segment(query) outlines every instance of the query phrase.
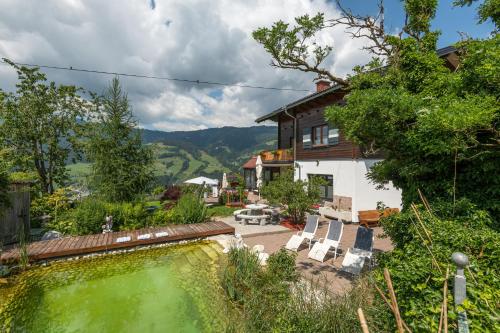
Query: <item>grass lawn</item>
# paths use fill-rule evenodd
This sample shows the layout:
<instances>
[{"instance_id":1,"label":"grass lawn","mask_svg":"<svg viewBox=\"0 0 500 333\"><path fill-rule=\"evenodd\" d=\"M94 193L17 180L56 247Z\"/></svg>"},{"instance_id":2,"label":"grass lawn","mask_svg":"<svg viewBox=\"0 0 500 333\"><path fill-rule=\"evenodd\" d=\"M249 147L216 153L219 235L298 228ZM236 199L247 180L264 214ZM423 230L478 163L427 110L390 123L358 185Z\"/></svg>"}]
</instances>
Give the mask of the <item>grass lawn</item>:
<instances>
[{"instance_id":1,"label":"grass lawn","mask_svg":"<svg viewBox=\"0 0 500 333\"><path fill-rule=\"evenodd\" d=\"M208 214L212 216L217 216L222 217L231 216L235 210L239 209L240 208L231 207L227 207L222 205L217 205L219 206L212 206L208 207Z\"/></svg>"}]
</instances>

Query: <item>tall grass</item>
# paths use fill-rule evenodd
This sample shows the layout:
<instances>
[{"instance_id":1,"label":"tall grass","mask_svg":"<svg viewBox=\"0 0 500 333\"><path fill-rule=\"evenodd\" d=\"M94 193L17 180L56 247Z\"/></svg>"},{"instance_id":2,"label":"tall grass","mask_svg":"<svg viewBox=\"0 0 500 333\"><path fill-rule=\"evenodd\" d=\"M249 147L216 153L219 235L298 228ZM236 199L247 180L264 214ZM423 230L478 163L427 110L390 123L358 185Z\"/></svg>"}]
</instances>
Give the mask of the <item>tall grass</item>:
<instances>
[{"instance_id":1,"label":"tall grass","mask_svg":"<svg viewBox=\"0 0 500 333\"><path fill-rule=\"evenodd\" d=\"M176 205L175 210L178 220L175 222L182 224L186 224L199 223L204 222L209 219L207 208L203 201L199 195L195 193L185 193L179 200Z\"/></svg>"},{"instance_id":2,"label":"tall grass","mask_svg":"<svg viewBox=\"0 0 500 333\"><path fill-rule=\"evenodd\" d=\"M374 297L370 284L366 279L361 281L349 292L340 295L333 294L325 285L302 280L295 270L295 262L294 257L283 250L270 256L267 268L263 268L259 265L257 256L247 249L234 249L229 253L227 266L223 269L222 284L229 298L236 302L242 309L244 320L245 332L360 332L360 326L357 314L357 308L362 307L367 315L372 331L377 332L392 332L388 310Z\"/></svg>"},{"instance_id":3,"label":"tall grass","mask_svg":"<svg viewBox=\"0 0 500 333\"><path fill-rule=\"evenodd\" d=\"M19 263L20 267L24 270L28 267L29 263L28 245L27 238L24 226L24 223L22 223L21 226L19 233L19 243L18 247L19 253Z\"/></svg>"}]
</instances>

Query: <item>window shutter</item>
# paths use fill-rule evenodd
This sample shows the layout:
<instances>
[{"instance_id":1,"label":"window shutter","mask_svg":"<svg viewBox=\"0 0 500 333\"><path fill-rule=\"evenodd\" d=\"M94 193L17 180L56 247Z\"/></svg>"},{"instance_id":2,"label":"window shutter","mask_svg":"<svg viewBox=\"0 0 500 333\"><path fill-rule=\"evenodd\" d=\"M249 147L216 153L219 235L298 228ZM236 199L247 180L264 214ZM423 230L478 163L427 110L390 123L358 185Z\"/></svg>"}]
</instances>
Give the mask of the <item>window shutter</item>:
<instances>
[{"instance_id":1,"label":"window shutter","mask_svg":"<svg viewBox=\"0 0 500 333\"><path fill-rule=\"evenodd\" d=\"M330 128L328 132L328 144L331 145L335 145L339 143L339 130L336 128Z\"/></svg>"},{"instance_id":2,"label":"window shutter","mask_svg":"<svg viewBox=\"0 0 500 333\"><path fill-rule=\"evenodd\" d=\"M303 149L311 149L312 144L311 139L311 128L304 128L302 131L302 137Z\"/></svg>"}]
</instances>

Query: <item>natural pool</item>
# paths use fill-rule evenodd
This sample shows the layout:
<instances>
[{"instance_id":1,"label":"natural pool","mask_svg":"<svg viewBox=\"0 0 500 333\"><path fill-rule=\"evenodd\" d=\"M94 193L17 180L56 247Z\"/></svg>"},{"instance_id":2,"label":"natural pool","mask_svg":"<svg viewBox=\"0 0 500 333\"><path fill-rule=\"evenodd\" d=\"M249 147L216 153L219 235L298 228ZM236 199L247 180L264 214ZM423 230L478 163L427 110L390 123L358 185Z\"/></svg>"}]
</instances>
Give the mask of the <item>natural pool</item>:
<instances>
[{"instance_id":1,"label":"natural pool","mask_svg":"<svg viewBox=\"0 0 500 333\"><path fill-rule=\"evenodd\" d=\"M0 331L23 332L216 332L226 331L228 328L237 329L230 323L237 311L228 303L218 281L218 267L221 259L219 245L211 242L198 242L185 245L178 245L62 262L53 263L47 266L34 268L15 277L14 281L0 289L0 321L3 326Z\"/></svg>"}]
</instances>

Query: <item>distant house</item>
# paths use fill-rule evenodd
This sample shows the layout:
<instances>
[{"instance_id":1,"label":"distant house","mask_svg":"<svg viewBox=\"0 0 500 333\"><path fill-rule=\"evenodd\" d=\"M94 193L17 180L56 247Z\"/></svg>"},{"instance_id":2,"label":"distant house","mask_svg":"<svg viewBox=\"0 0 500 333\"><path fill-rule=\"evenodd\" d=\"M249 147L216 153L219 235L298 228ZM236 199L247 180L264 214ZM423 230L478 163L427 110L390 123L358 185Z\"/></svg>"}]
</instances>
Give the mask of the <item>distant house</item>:
<instances>
[{"instance_id":1,"label":"distant house","mask_svg":"<svg viewBox=\"0 0 500 333\"><path fill-rule=\"evenodd\" d=\"M339 129L331 126L326 120L324 114L325 107L336 104L343 105L346 92L336 85L331 86L329 82L321 80L316 82L316 92L286 105L255 120L259 123L268 120L278 122L278 149L274 151L265 151L260 153L263 164L263 179L264 183L274 179L284 168L293 166L295 179L306 180L313 176L318 176L325 179L326 185L321 188L321 198L335 209L349 212L353 221L358 222L358 212L362 210L372 210L377 208L377 203L382 202L389 207L399 208L401 204L401 191L390 184L384 189L378 189L367 177L367 171L376 163L382 160L383 156L365 156L361 147L347 140ZM451 69L457 68L458 57L453 46L438 50L438 55L445 60L445 65ZM255 156L244 165L246 183L255 187Z\"/></svg>"}]
</instances>

